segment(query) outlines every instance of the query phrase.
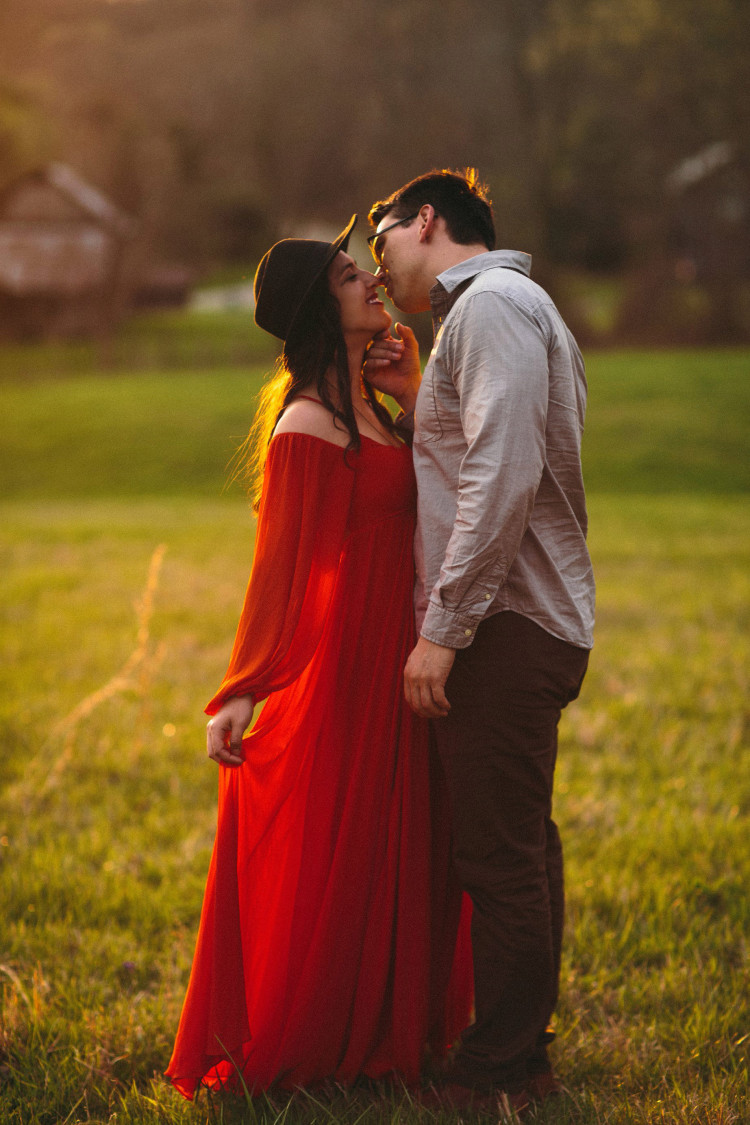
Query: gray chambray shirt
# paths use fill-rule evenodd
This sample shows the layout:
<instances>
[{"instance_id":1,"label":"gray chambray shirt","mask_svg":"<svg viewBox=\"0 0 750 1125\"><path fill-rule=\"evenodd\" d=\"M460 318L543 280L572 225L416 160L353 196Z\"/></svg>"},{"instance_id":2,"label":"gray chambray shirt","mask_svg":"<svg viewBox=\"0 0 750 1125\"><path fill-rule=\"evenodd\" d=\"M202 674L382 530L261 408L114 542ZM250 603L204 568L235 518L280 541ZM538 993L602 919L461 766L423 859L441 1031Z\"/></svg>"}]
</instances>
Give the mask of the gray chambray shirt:
<instances>
[{"instance_id":1,"label":"gray chambray shirt","mask_svg":"<svg viewBox=\"0 0 750 1125\"><path fill-rule=\"evenodd\" d=\"M587 518L580 455L587 389L581 353L548 294L528 277L532 260L527 254L502 250L478 255L441 273L430 294L436 337L415 406L413 454L418 487L416 615L418 629L425 638L454 649L469 646L483 617L509 609L533 620L551 634L579 647L591 648L594 613L594 579L586 543Z\"/></svg>"}]
</instances>

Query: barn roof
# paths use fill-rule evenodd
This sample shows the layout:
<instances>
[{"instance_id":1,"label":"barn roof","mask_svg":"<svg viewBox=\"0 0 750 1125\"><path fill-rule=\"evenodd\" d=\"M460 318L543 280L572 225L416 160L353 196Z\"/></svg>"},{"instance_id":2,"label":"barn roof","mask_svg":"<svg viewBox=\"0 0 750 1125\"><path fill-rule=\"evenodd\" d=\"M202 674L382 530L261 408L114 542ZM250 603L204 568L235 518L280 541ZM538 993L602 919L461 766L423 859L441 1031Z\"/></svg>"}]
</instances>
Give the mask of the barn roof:
<instances>
[{"instance_id":1,"label":"barn roof","mask_svg":"<svg viewBox=\"0 0 750 1125\"><path fill-rule=\"evenodd\" d=\"M707 145L696 153L682 160L669 174L666 181L669 189L676 193L682 192L705 180L715 172L731 164L735 156L734 148L729 142L721 141Z\"/></svg>"},{"instance_id":2,"label":"barn roof","mask_svg":"<svg viewBox=\"0 0 750 1125\"><path fill-rule=\"evenodd\" d=\"M14 181L0 195L0 292L20 297L46 294L61 297L72 297L100 289L110 275L119 246L136 234L137 222L65 164L51 163Z\"/></svg>"},{"instance_id":3,"label":"barn roof","mask_svg":"<svg viewBox=\"0 0 750 1125\"><path fill-rule=\"evenodd\" d=\"M0 223L6 218L12 218L13 204L31 184L46 184L74 206L81 215L93 221L121 239L130 239L136 234L137 222L92 185L86 181L67 164L52 162L19 178L8 185L0 195Z\"/></svg>"}]
</instances>

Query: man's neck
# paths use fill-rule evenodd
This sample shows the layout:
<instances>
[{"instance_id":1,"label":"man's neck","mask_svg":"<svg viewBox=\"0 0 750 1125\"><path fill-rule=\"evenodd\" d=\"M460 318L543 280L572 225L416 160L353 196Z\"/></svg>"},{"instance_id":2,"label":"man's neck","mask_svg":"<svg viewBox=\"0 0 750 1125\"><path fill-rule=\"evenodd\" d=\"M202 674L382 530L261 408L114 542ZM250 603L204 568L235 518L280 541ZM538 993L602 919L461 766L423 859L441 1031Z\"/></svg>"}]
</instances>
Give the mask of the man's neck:
<instances>
[{"instance_id":1,"label":"man's neck","mask_svg":"<svg viewBox=\"0 0 750 1125\"><path fill-rule=\"evenodd\" d=\"M447 240L434 248L434 255L430 264L431 268L430 272L434 272L434 281L443 272L475 256L489 252L486 246L482 243L463 245Z\"/></svg>"}]
</instances>

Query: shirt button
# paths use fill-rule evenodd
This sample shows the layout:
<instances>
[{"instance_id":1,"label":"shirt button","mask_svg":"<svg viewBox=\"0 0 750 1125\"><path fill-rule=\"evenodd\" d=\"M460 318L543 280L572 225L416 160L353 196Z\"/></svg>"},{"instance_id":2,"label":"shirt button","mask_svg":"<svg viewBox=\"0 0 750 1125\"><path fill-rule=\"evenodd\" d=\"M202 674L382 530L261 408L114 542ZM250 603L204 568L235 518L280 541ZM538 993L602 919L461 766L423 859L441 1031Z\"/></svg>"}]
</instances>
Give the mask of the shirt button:
<instances>
[{"instance_id":1,"label":"shirt button","mask_svg":"<svg viewBox=\"0 0 750 1125\"><path fill-rule=\"evenodd\" d=\"M490 593L486 593L484 597L486 598L484 599L488 601L491 599L491 595Z\"/></svg>"},{"instance_id":2,"label":"shirt button","mask_svg":"<svg viewBox=\"0 0 750 1125\"><path fill-rule=\"evenodd\" d=\"M467 628L464 632L464 635L467 636L467 637L472 635L472 630L468 629Z\"/></svg>"}]
</instances>

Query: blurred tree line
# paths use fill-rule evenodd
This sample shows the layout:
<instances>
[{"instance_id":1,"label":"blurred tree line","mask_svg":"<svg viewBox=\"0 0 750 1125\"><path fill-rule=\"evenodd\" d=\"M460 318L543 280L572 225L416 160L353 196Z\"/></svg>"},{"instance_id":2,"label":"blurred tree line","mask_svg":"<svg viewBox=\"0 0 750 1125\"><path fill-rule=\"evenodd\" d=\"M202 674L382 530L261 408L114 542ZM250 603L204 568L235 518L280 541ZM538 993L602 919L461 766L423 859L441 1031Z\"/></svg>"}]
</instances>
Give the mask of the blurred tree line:
<instances>
[{"instance_id":1,"label":"blurred tree line","mask_svg":"<svg viewBox=\"0 0 750 1125\"><path fill-rule=\"evenodd\" d=\"M699 338L735 339L748 331L747 288L750 234L750 4L745 0L381 0L132 0L0 0L0 185L50 159L66 161L141 220L144 236L160 255L207 267L256 260L273 238L323 222L340 227L348 216L429 167L475 165L492 189L500 243L533 251L537 278L559 293L572 270L624 276L628 283L619 313L621 330L654 339L662 330Z\"/></svg>"}]
</instances>

